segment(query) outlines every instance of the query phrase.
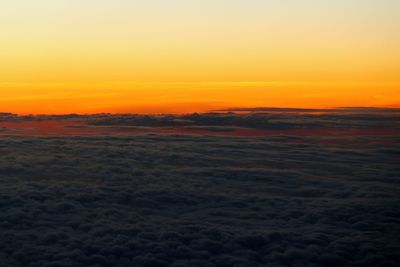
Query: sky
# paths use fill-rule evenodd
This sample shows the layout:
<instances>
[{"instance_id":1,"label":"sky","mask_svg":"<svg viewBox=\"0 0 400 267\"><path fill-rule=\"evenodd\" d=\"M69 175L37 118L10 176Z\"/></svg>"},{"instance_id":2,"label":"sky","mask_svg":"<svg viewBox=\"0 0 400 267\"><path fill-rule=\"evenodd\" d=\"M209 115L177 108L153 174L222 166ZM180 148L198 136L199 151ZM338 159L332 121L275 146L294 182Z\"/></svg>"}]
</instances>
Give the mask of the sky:
<instances>
[{"instance_id":1,"label":"sky","mask_svg":"<svg viewBox=\"0 0 400 267\"><path fill-rule=\"evenodd\" d=\"M123 113L180 113L199 112L232 107L301 107L314 108L348 106L400 107L400 1L394 0L127 0L1 0L0 5L0 111L26 114L49 113L95 113L100 112Z\"/></svg>"}]
</instances>

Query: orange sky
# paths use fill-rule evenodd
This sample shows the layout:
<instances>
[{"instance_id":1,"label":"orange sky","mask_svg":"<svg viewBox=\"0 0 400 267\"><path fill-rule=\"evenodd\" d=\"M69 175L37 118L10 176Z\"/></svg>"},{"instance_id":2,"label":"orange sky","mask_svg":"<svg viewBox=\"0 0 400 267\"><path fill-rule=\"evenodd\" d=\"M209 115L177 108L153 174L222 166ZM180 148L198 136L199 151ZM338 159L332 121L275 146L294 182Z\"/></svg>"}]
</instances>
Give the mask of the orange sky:
<instances>
[{"instance_id":1,"label":"orange sky","mask_svg":"<svg viewBox=\"0 0 400 267\"><path fill-rule=\"evenodd\" d=\"M231 107L270 106L275 107L395 106L400 107L400 8L400 1L394 0L218 0L189 1L185 0L36 0L5 0L0 2L0 111L20 113L82 113L105 112L170 113L203 111Z\"/></svg>"}]
</instances>

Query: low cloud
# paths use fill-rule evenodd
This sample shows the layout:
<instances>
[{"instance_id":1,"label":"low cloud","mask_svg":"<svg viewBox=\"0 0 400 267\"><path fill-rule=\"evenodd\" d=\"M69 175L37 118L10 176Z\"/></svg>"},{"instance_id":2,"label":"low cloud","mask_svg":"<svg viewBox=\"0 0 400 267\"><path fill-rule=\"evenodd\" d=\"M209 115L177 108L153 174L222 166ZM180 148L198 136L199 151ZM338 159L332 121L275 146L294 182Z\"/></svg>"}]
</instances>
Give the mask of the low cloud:
<instances>
[{"instance_id":1,"label":"low cloud","mask_svg":"<svg viewBox=\"0 0 400 267\"><path fill-rule=\"evenodd\" d=\"M102 137L47 138L9 137L0 139L0 252L0 260L4 266L83 266L143 266L198 267L211 266L397 266L399 258L400 208L397 159L400 149L400 140L396 137L387 138L363 137L363 142L373 144L366 149L347 148L326 148L318 145L318 139L294 137L240 138L173 136L143 136L139 137Z\"/></svg>"},{"instance_id":2,"label":"low cloud","mask_svg":"<svg viewBox=\"0 0 400 267\"><path fill-rule=\"evenodd\" d=\"M75 114L55 115L19 116L8 113L0 113L0 122L42 121L55 120L79 121L96 126L126 126L149 127L210 127L215 129L227 127L240 127L265 130L310 129L321 128L380 128L400 128L400 122L399 117L400 109L356 108L345 108L325 110L303 109L250 108L252 109L234 109L237 113L232 112L177 115L148 115L126 114L104 114L82 115Z\"/></svg>"}]
</instances>

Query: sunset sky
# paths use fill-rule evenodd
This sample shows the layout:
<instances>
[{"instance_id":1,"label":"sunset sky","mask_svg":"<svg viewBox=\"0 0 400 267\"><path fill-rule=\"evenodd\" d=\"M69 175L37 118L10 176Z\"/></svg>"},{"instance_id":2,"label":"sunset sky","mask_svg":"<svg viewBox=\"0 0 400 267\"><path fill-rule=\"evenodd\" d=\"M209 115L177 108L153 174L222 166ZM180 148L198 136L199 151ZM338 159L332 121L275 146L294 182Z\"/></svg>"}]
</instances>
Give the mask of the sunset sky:
<instances>
[{"instance_id":1,"label":"sunset sky","mask_svg":"<svg viewBox=\"0 0 400 267\"><path fill-rule=\"evenodd\" d=\"M400 107L400 1L396 0L34 0L1 0L0 5L0 112L29 113L83 113L106 112L173 113L199 112L230 107L314 107L367 106Z\"/></svg>"}]
</instances>

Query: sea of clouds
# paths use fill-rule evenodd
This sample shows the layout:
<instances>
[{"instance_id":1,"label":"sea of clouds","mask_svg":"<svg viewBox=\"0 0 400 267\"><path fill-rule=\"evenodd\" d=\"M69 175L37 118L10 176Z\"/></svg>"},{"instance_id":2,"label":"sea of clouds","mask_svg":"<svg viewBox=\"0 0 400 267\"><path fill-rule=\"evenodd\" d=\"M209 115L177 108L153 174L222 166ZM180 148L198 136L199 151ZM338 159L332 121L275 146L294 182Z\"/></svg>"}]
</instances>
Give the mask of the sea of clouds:
<instances>
[{"instance_id":1,"label":"sea of clouds","mask_svg":"<svg viewBox=\"0 0 400 267\"><path fill-rule=\"evenodd\" d=\"M0 266L9 267L164 267L347 266L397 266L400 259L400 137L354 137L354 142L369 144L363 147L353 146L351 138L344 147L324 146L319 137L310 138L290 137L240 138L192 136L89 137L8 137L0 138Z\"/></svg>"}]
</instances>

